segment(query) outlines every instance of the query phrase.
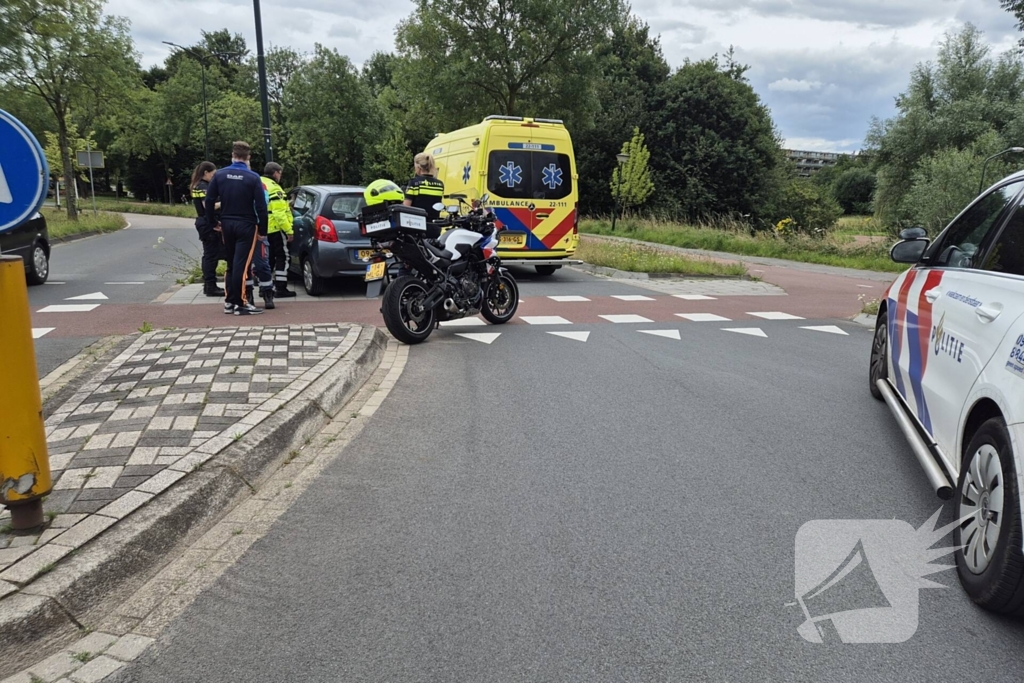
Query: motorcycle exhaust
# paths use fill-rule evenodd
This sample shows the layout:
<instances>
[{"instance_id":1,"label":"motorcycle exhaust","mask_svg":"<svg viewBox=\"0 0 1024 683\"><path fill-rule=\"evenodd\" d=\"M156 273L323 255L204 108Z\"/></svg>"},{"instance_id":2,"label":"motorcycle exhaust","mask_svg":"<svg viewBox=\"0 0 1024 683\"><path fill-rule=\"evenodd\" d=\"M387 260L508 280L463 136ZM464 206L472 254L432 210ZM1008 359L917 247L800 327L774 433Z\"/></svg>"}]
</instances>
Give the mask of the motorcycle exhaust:
<instances>
[{"instance_id":1,"label":"motorcycle exhaust","mask_svg":"<svg viewBox=\"0 0 1024 683\"><path fill-rule=\"evenodd\" d=\"M458 307L452 298L446 298L443 305L446 311L450 314L456 314L460 312Z\"/></svg>"}]
</instances>

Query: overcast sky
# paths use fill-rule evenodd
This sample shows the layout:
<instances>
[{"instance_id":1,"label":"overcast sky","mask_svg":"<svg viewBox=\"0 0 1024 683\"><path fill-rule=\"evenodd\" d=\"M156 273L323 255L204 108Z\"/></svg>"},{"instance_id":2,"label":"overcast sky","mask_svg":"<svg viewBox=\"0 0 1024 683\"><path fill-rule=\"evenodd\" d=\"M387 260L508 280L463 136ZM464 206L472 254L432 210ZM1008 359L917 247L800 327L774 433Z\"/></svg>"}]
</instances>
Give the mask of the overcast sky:
<instances>
[{"instance_id":1,"label":"overcast sky","mask_svg":"<svg viewBox=\"0 0 1024 683\"><path fill-rule=\"evenodd\" d=\"M906 87L911 69L917 62L933 59L944 33L969 21L980 27L997 52L1010 48L1018 38L1013 17L999 7L999 0L634 0L633 10L660 35L665 56L674 68L687 58L701 59L735 46L740 61L752 67L748 75L756 91L770 108L788 147L824 151L855 151L861 147L871 116L888 117L894 113L893 98ZM261 0L265 43L309 52L318 41L347 55L358 65L376 50L393 50L395 24L414 9L411 0ZM129 17L144 67L164 61L168 49L163 40L187 45L199 41L201 28L209 31L225 28L243 34L255 52L253 5L249 0L108 0L107 12Z\"/></svg>"}]
</instances>

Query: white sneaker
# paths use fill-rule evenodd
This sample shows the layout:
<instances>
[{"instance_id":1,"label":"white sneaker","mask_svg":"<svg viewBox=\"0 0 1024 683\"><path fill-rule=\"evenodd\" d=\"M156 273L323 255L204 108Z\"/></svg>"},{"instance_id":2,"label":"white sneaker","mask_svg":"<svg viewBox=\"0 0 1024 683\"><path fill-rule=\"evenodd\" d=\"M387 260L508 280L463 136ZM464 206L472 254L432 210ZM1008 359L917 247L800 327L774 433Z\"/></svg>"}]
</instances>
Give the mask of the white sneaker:
<instances>
[{"instance_id":1,"label":"white sneaker","mask_svg":"<svg viewBox=\"0 0 1024 683\"><path fill-rule=\"evenodd\" d=\"M235 305L230 303L225 303L224 306L224 313L227 314L233 314L235 309Z\"/></svg>"}]
</instances>

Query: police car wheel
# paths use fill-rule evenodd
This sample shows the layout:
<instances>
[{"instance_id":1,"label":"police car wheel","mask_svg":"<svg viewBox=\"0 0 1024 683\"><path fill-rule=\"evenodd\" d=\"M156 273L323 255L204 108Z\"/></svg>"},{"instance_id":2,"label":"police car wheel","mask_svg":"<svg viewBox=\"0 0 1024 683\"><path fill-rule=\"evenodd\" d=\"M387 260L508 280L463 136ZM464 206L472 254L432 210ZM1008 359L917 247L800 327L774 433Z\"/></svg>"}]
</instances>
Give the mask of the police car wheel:
<instances>
[{"instance_id":1,"label":"police car wheel","mask_svg":"<svg viewBox=\"0 0 1024 683\"><path fill-rule=\"evenodd\" d=\"M994 418L984 422L974 435L966 450L958 482L955 518L965 520L954 529L953 542L958 576L962 586L972 600L983 608L996 612L1017 615L1024 614L1024 561L1018 487L1010 438L1002 419Z\"/></svg>"},{"instance_id":2,"label":"police car wheel","mask_svg":"<svg viewBox=\"0 0 1024 683\"><path fill-rule=\"evenodd\" d=\"M878 379L884 380L888 378L888 328L887 313L882 312L878 317L871 352L869 376L871 396L879 400L883 400L883 396L877 386Z\"/></svg>"},{"instance_id":3,"label":"police car wheel","mask_svg":"<svg viewBox=\"0 0 1024 683\"><path fill-rule=\"evenodd\" d=\"M27 276L27 282L31 285L42 285L47 281L50 269L49 267L48 256L44 247L40 244L36 244L33 248L32 257Z\"/></svg>"}]
</instances>

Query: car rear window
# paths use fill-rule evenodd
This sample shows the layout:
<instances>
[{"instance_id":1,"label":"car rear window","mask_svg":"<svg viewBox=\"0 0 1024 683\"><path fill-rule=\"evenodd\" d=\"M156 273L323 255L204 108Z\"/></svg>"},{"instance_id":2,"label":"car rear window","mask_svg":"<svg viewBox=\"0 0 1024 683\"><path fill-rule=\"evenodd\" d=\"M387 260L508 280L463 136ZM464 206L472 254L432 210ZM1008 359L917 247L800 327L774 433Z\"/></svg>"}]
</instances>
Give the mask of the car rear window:
<instances>
[{"instance_id":1,"label":"car rear window","mask_svg":"<svg viewBox=\"0 0 1024 683\"><path fill-rule=\"evenodd\" d=\"M508 150L495 150L490 153L488 167L488 190L492 195L509 199L542 199L555 200L564 198L572 192L572 179L570 159L568 155L549 152Z\"/></svg>"},{"instance_id":2,"label":"car rear window","mask_svg":"<svg viewBox=\"0 0 1024 683\"><path fill-rule=\"evenodd\" d=\"M365 204L365 200L361 194L336 194L328 197L324 204L322 215L327 218L332 220L357 221L361 209Z\"/></svg>"}]
</instances>

